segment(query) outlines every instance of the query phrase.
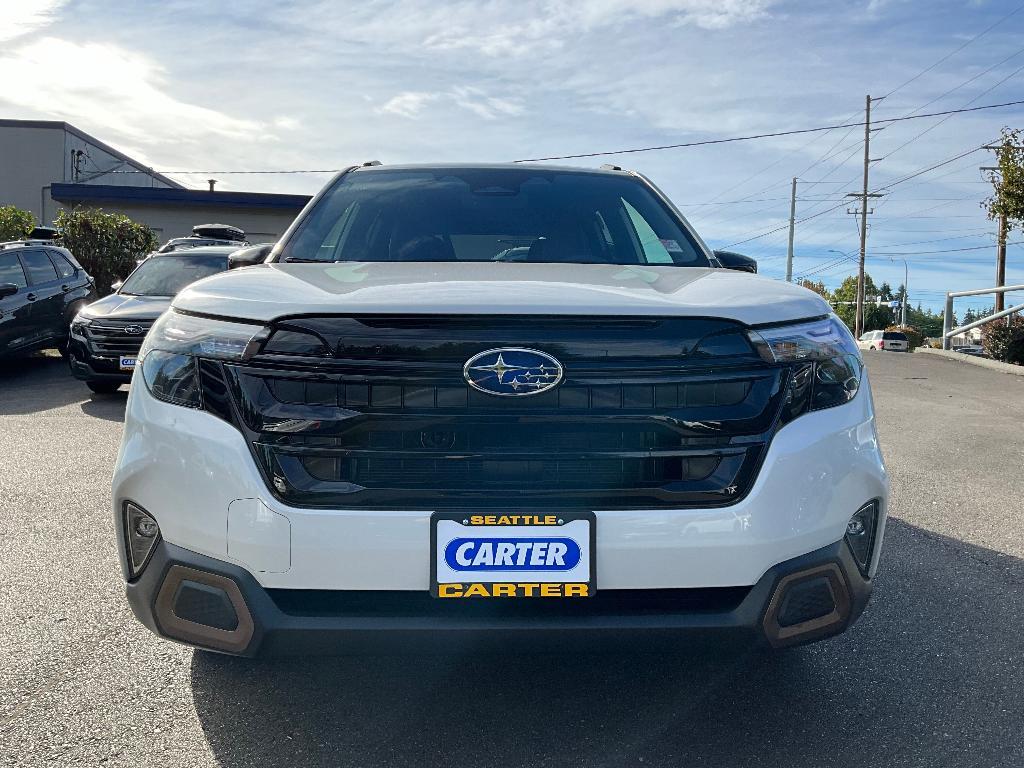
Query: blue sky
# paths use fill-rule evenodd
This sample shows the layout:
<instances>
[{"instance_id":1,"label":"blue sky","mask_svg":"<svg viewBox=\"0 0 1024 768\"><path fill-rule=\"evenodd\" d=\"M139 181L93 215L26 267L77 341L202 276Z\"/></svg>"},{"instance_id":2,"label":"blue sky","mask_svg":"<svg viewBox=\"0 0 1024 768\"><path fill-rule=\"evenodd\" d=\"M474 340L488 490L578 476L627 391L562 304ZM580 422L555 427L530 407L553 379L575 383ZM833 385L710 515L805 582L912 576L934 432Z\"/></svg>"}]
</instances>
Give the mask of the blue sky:
<instances>
[{"instance_id":1,"label":"blue sky","mask_svg":"<svg viewBox=\"0 0 1024 768\"><path fill-rule=\"evenodd\" d=\"M0 36L0 83L0 117L64 119L162 170L329 169L368 159L402 162L514 159L680 142L825 125L861 119L865 94L882 95L915 78L875 106L879 118L1024 99L1024 9L943 61L939 61L1019 6L1016 1L798 0L523 0L512 2L239 2L231 5L175 0L158 4L88 0L22 0L6 9ZM798 217L819 215L797 227L795 272L821 278L832 288L856 269L852 261L836 261L857 249L856 221L840 202L860 185L861 128L751 142L574 161L578 164L618 163L645 172L675 200L709 243L717 247L752 239L734 247L759 259L764 274L783 275L787 232L754 237L786 224L790 177L800 176ZM978 205L989 191L978 168L992 163L991 153L977 152L893 187L870 218L868 269L877 282L900 283L908 260L911 302L939 308L943 291L988 286L994 279L994 227ZM896 123L872 137L872 188L888 184L996 138L1004 125L1024 127L1024 111L1020 107ZM323 174L215 175L222 189L313 192L329 177ZM1009 247L1008 281L1024 283L1024 245ZM209 174L175 174L184 183L200 187ZM989 303L982 299L958 301L958 308Z\"/></svg>"}]
</instances>

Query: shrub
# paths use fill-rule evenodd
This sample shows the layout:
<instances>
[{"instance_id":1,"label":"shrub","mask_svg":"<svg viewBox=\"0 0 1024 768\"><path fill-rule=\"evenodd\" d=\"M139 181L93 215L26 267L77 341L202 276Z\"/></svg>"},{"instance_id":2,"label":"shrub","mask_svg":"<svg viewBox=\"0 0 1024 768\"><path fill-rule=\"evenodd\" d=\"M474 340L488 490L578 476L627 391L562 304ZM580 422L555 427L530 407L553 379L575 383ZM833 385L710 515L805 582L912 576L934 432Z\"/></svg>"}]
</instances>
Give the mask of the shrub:
<instances>
[{"instance_id":1,"label":"shrub","mask_svg":"<svg viewBox=\"0 0 1024 768\"><path fill-rule=\"evenodd\" d=\"M982 341L984 349L989 356L996 360L1020 365L1024 363L1024 322L1018 317L1011 316L1009 320L1003 319L993 321L982 327Z\"/></svg>"},{"instance_id":2,"label":"shrub","mask_svg":"<svg viewBox=\"0 0 1024 768\"><path fill-rule=\"evenodd\" d=\"M29 212L13 206L0 206L0 242L22 239L28 235L34 227L35 223L34 216Z\"/></svg>"},{"instance_id":3,"label":"shrub","mask_svg":"<svg viewBox=\"0 0 1024 768\"><path fill-rule=\"evenodd\" d=\"M903 333L907 337L909 350L912 350L922 345L924 341L924 335L916 328L912 326L890 325L883 330L888 331Z\"/></svg>"},{"instance_id":4,"label":"shrub","mask_svg":"<svg viewBox=\"0 0 1024 768\"><path fill-rule=\"evenodd\" d=\"M156 235L146 226L136 222L121 214L104 212L99 209L76 208L70 211L61 210L54 222L61 233L62 245L68 248L95 279L98 291L103 295L108 291L112 282L122 279L136 266L136 262L157 247Z\"/></svg>"}]
</instances>

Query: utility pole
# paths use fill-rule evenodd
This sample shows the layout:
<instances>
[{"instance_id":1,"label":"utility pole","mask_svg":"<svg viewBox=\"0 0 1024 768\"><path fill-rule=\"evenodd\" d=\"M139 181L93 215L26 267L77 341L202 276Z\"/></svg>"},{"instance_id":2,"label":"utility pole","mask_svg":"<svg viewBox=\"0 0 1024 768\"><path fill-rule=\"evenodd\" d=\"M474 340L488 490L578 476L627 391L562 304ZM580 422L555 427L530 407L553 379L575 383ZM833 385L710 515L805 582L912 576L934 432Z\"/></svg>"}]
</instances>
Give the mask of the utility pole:
<instances>
[{"instance_id":1,"label":"utility pole","mask_svg":"<svg viewBox=\"0 0 1024 768\"><path fill-rule=\"evenodd\" d=\"M1006 246L1008 227L1008 219L1006 213L1002 212L999 216L998 225L996 262L996 286L1002 288L1005 284ZM979 170L991 173L989 180L996 189L997 196L1002 183L1002 179L996 175L1000 173L1000 166L983 166ZM1024 147L995 144L993 145L984 145L984 149L996 151L1003 149L1022 150ZM1004 310L1004 293L1000 292L995 294L995 311L999 312ZM997 158L1001 157L997 153Z\"/></svg>"},{"instance_id":2,"label":"utility pole","mask_svg":"<svg viewBox=\"0 0 1024 768\"><path fill-rule=\"evenodd\" d=\"M905 259L899 259L904 262L905 274L902 293L900 298L901 302L901 311L900 324L905 327L907 323L907 312L909 269L908 263ZM890 261L895 261L891 258L890 256Z\"/></svg>"},{"instance_id":3,"label":"utility pole","mask_svg":"<svg viewBox=\"0 0 1024 768\"><path fill-rule=\"evenodd\" d=\"M786 282L792 282L794 250L795 221L796 207L797 177L793 177L791 191L791 199L788 240L788 247L786 271Z\"/></svg>"},{"instance_id":4,"label":"utility pole","mask_svg":"<svg viewBox=\"0 0 1024 768\"><path fill-rule=\"evenodd\" d=\"M881 194L869 193L869 172L871 160L870 155L871 105L873 101L878 101L886 97L881 97L874 99L868 94L865 98L865 117L863 178L862 193L849 193L849 197L859 197L861 201L860 211L848 211L848 213L857 213L860 217L860 242L856 304L855 337L859 338L864 331L864 311L865 271L867 228L868 204L869 198L881 197Z\"/></svg>"},{"instance_id":5,"label":"utility pole","mask_svg":"<svg viewBox=\"0 0 1024 768\"><path fill-rule=\"evenodd\" d=\"M999 222L997 246L996 277L996 286L1002 288L1005 284L1006 250L1007 228L1008 225L1006 213L1002 213L999 218ZM1004 293L1000 292L995 295L995 312L1003 311L1004 307Z\"/></svg>"}]
</instances>

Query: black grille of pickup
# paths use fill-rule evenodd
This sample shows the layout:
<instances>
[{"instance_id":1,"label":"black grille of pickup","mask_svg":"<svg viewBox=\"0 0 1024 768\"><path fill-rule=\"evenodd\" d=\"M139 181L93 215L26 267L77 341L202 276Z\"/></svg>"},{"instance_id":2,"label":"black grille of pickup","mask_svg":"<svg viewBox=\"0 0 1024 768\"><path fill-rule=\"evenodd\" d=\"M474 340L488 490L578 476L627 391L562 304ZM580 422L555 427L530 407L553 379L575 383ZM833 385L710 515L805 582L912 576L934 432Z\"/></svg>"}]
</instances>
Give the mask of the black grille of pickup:
<instances>
[{"instance_id":1,"label":"black grille of pickup","mask_svg":"<svg viewBox=\"0 0 1024 768\"><path fill-rule=\"evenodd\" d=\"M94 353L101 355L122 356L130 356L138 354L146 334L154 321L150 320L93 320L86 328L87 337ZM130 327L134 330L139 329L134 333L130 333L125 329Z\"/></svg>"},{"instance_id":2,"label":"black grille of pickup","mask_svg":"<svg viewBox=\"0 0 1024 768\"><path fill-rule=\"evenodd\" d=\"M312 507L437 509L469 507L614 509L726 505L743 497L755 478L779 413L787 370L762 363L736 324L718 320L644 319L631 326L629 320L489 318L480 322L375 318L366 322L347 317L291 320L288 327L315 328L320 357L262 353L245 363L202 363L205 407L236 424L248 439L271 491L288 504ZM527 346L552 354L565 366L565 381L552 391L528 397L497 397L469 388L461 372L466 359L481 351L500 346Z\"/></svg>"}]
</instances>

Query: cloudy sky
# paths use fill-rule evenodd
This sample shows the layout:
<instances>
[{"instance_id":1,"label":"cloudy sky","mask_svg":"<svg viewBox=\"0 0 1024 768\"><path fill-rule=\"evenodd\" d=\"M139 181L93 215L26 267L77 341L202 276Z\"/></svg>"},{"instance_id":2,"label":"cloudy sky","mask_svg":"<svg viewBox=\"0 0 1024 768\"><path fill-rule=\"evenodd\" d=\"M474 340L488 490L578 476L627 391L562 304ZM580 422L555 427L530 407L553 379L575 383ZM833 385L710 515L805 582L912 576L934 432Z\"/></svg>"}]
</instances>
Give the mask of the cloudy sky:
<instances>
[{"instance_id":1,"label":"cloudy sky","mask_svg":"<svg viewBox=\"0 0 1024 768\"><path fill-rule=\"evenodd\" d=\"M220 3L167 0L158 4L91 0L12 0L5 9L0 45L0 117L63 119L164 172L198 188L213 170L221 188L312 193L330 176L316 173L245 175L222 171L337 169L353 162L500 161L678 143L837 124L862 119L864 95L890 95L874 107L878 119L1024 99L1024 7L1015 0L529 0L497 1L390 0ZM795 273L822 279L832 288L853 271L858 229L842 198L860 187L863 129L846 129L748 142L575 160L574 164L616 163L645 172L674 199L710 243L751 254L772 277L784 273L790 178L799 176ZM911 301L939 308L944 290L988 286L994 281L994 228L978 205L988 190L978 166L992 164L991 153L979 151L897 184L904 178L996 139L1003 125L1024 127L1024 109L1015 107L894 123L872 136L872 187L886 192L870 220L868 269L877 282L902 283L905 259L909 267ZM1024 245L1010 245L1008 280L1024 283Z\"/></svg>"}]
</instances>

